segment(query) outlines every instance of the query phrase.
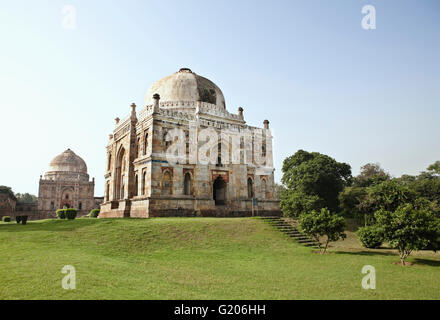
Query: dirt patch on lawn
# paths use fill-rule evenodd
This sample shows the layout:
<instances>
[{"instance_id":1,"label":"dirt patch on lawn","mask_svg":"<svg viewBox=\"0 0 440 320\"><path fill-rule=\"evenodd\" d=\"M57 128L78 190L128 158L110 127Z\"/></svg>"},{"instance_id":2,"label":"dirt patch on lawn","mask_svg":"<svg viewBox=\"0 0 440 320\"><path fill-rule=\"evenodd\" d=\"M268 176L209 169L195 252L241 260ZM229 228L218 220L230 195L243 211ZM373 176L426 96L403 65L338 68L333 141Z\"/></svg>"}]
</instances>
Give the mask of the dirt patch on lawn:
<instances>
[{"instance_id":1,"label":"dirt patch on lawn","mask_svg":"<svg viewBox=\"0 0 440 320\"><path fill-rule=\"evenodd\" d=\"M405 262L405 265L402 265L401 262L392 262L392 264L397 265L403 266L406 267L413 266L414 264L415 263L409 262Z\"/></svg>"}]
</instances>

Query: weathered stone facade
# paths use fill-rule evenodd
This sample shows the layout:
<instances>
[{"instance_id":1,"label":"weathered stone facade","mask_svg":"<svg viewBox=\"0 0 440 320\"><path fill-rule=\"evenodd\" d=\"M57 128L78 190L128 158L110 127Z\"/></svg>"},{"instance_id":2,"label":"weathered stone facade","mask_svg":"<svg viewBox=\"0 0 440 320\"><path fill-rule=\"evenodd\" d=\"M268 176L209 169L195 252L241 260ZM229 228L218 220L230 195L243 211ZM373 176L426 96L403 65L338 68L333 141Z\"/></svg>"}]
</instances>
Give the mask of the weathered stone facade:
<instances>
[{"instance_id":1,"label":"weathered stone facade","mask_svg":"<svg viewBox=\"0 0 440 320\"><path fill-rule=\"evenodd\" d=\"M279 202L274 197L274 173L269 122L265 120L263 129L247 126L243 116L243 109L239 108L238 114L231 114L226 109L225 100L220 89L209 80L197 75L187 68L182 70L153 84L147 94L144 108L137 115L136 106L132 104L131 114L123 120L116 118L116 125L107 145L107 152L104 201L101 206L100 217L138 217L187 216L233 216L280 215ZM205 154L211 157L216 149L215 161L205 162L201 161ZM265 161L254 164L261 153ZM264 137L264 141L257 144L258 133ZM177 162L173 158L176 153L180 157ZM212 134L215 139L207 138L207 133ZM185 141L181 145L175 141Z\"/></svg>"},{"instance_id":2,"label":"weathered stone facade","mask_svg":"<svg viewBox=\"0 0 440 320\"><path fill-rule=\"evenodd\" d=\"M4 186L0 186L0 222L3 216L10 216L12 217L16 209L17 200L14 194L10 188Z\"/></svg>"},{"instance_id":3,"label":"weathered stone facade","mask_svg":"<svg viewBox=\"0 0 440 320\"><path fill-rule=\"evenodd\" d=\"M44 178L40 175L38 199L38 213L40 218L55 218L57 209L63 208L64 206L78 209L78 216L82 216L88 214L90 210L96 207L94 195L94 177L91 182L87 173L86 162L69 149L56 157L51 161L49 171L45 173Z\"/></svg>"}]
</instances>

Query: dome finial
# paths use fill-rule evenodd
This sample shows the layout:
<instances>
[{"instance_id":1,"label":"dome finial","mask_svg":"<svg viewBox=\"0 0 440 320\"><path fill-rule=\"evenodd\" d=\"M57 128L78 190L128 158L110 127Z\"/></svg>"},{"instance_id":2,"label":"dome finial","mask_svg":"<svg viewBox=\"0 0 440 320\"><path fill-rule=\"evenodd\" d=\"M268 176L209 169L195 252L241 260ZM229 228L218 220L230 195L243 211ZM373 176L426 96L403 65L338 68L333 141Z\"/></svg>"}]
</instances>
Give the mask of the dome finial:
<instances>
[{"instance_id":1,"label":"dome finial","mask_svg":"<svg viewBox=\"0 0 440 320\"><path fill-rule=\"evenodd\" d=\"M191 69L187 68L182 68L178 71L181 72L187 72L192 73Z\"/></svg>"},{"instance_id":2,"label":"dome finial","mask_svg":"<svg viewBox=\"0 0 440 320\"><path fill-rule=\"evenodd\" d=\"M159 113L159 107L160 95L157 93L156 92L153 96L153 113Z\"/></svg>"},{"instance_id":3,"label":"dome finial","mask_svg":"<svg viewBox=\"0 0 440 320\"><path fill-rule=\"evenodd\" d=\"M267 119L263 121L264 127L264 129L269 129L269 122Z\"/></svg>"},{"instance_id":4,"label":"dome finial","mask_svg":"<svg viewBox=\"0 0 440 320\"><path fill-rule=\"evenodd\" d=\"M238 115L242 120L243 118L243 109L244 108L240 107L238 109Z\"/></svg>"}]
</instances>

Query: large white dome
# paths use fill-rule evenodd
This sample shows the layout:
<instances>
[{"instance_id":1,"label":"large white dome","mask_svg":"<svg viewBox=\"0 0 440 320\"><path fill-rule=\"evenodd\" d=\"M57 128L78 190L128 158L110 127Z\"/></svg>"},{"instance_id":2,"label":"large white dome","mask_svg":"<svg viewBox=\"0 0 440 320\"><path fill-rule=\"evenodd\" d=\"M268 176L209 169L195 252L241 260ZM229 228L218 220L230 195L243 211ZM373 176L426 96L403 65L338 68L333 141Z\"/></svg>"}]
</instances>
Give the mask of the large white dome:
<instances>
[{"instance_id":1,"label":"large white dome","mask_svg":"<svg viewBox=\"0 0 440 320\"><path fill-rule=\"evenodd\" d=\"M54 158L50 163L50 167L49 172L61 172L82 173L87 173L87 167L85 162L82 158L77 156L72 150L68 149L62 153Z\"/></svg>"},{"instance_id":2,"label":"large white dome","mask_svg":"<svg viewBox=\"0 0 440 320\"><path fill-rule=\"evenodd\" d=\"M187 68L183 68L171 75L157 81L149 88L145 98L145 105L153 104L153 95L157 93L160 95L160 101L165 102L200 101L213 104L223 109L226 109L225 100L223 94L217 85L205 78L196 74Z\"/></svg>"}]
</instances>

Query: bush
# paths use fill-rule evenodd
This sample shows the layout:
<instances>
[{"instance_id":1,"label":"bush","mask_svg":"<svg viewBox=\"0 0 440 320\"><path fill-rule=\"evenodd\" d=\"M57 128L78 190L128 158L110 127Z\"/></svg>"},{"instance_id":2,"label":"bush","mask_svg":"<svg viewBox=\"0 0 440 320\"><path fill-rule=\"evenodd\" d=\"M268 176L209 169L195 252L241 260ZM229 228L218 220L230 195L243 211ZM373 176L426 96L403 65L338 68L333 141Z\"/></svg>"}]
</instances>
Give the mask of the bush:
<instances>
[{"instance_id":1,"label":"bush","mask_svg":"<svg viewBox=\"0 0 440 320\"><path fill-rule=\"evenodd\" d=\"M99 214L100 210L98 209L92 209L89 214L89 217L92 218L97 218Z\"/></svg>"},{"instance_id":2,"label":"bush","mask_svg":"<svg viewBox=\"0 0 440 320\"><path fill-rule=\"evenodd\" d=\"M26 216L22 216L20 217L21 219L22 224L25 225L26 225L28 217L27 214Z\"/></svg>"},{"instance_id":3,"label":"bush","mask_svg":"<svg viewBox=\"0 0 440 320\"><path fill-rule=\"evenodd\" d=\"M64 209L58 209L56 212L57 217L60 219L67 219L72 220L76 218L77 214L77 209L73 208L66 208Z\"/></svg>"},{"instance_id":4,"label":"bush","mask_svg":"<svg viewBox=\"0 0 440 320\"><path fill-rule=\"evenodd\" d=\"M302 213L299 218L299 227L301 231L310 236L318 243L322 254L326 252L329 242L333 241L337 241L339 239L345 239L346 235L344 232L346 224L345 223L345 219L341 217L334 213L330 212L327 208L323 208L320 212L313 211L309 213ZM320 241L322 236L326 236L326 239L324 243L324 247L322 247Z\"/></svg>"},{"instance_id":5,"label":"bush","mask_svg":"<svg viewBox=\"0 0 440 320\"><path fill-rule=\"evenodd\" d=\"M425 208L416 209L412 204L406 204L399 207L394 211L388 211L381 209L374 214L378 224L382 227L384 240L388 242L391 247L398 249L402 265L405 265L405 259L410 255L412 251L421 250L432 247L436 251L440 249L440 220L429 209Z\"/></svg>"},{"instance_id":6,"label":"bush","mask_svg":"<svg viewBox=\"0 0 440 320\"><path fill-rule=\"evenodd\" d=\"M16 218L15 218L17 223L19 224L20 223L22 219L21 220L21 216L16 216Z\"/></svg>"},{"instance_id":7,"label":"bush","mask_svg":"<svg viewBox=\"0 0 440 320\"><path fill-rule=\"evenodd\" d=\"M368 226L359 228L358 232L357 230L357 235L360 241L364 247L369 248L375 249L380 247L382 245L383 241L383 235L381 230L377 226L373 225L374 226Z\"/></svg>"},{"instance_id":8,"label":"bush","mask_svg":"<svg viewBox=\"0 0 440 320\"><path fill-rule=\"evenodd\" d=\"M77 214L77 209L71 208L67 208L69 209L64 209L66 214L66 218L70 220L72 220L76 218Z\"/></svg>"},{"instance_id":9,"label":"bush","mask_svg":"<svg viewBox=\"0 0 440 320\"><path fill-rule=\"evenodd\" d=\"M2 219L3 222L10 222L11 221L11 217L9 216L3 216Z\"/></svg>"},{"instance_id":10,"label":"bush","mask_svg":"<svg viewBox=\"0 0 440 320\"><path fill-rule=\"evenodd\" d=\"M58 209L56 212L57 217L60 219L66 219L66 212L65 210L67 209Z\"/></svg>"}]
</instances>

